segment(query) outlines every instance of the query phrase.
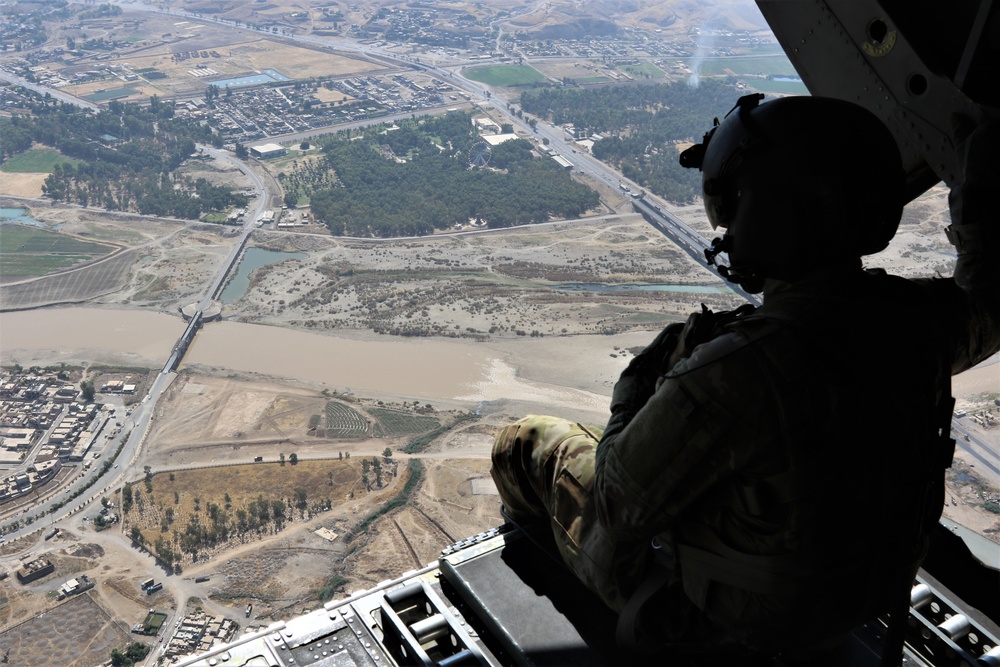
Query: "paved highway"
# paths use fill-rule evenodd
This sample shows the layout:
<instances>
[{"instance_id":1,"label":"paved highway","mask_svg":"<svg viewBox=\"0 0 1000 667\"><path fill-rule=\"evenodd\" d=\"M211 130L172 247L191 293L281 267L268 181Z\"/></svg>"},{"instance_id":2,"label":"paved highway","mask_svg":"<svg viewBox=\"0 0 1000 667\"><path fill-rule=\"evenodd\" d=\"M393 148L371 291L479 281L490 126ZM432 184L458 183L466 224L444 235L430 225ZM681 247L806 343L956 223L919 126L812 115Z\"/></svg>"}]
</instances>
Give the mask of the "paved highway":
<instances>
[{"instance_id":1,"label":"paved highway","mask_svg":"<svg viewBox=\"0 0 1000 667\"><path fill-rule=\"evenodd\" d=\"M963 417L952 420L952 430L958 446L967 452L981 464L995 475L1000 477L1000 452L994 450L992 446L967 428L962 422L969 417Z\"/></svg>"},{"instance_id":2,"label":"paved highway","mask_svg":"<svg viewBox=\"0 0 1000 667\"><path fill-rule=\"evenodd\" d=\"M100 110L99 106L55 89L39 84L30 82L23 78L0 69L0 79L16 85L19 85L44 95L47 94L57 100L79 107L94 111Z\"/></svg>"}]
</instances>

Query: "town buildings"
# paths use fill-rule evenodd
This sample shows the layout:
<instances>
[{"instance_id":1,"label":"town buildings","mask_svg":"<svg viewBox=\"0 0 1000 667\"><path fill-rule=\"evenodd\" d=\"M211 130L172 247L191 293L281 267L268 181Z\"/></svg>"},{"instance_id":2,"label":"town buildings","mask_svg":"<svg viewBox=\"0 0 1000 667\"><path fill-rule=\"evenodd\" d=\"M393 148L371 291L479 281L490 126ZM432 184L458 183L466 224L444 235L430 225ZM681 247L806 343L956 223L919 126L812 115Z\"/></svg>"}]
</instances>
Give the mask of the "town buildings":
<instances>
[{"instance_id":1,"label":"town buildings","mask_svg":"<svg viewBox=\"0 0 1000 667\"><path fill-rule=\"evenodd\" d=\"M106 439L120 430L121 422L116 420L117 408L82 401L81 391L60 372L13 372L0 376L0 505L26 495L55 478L66 463L80 462ZM137 385L127 380L113 380L101 387L102 392L125 394L134 393Z\"/></svg>"}]
</instances>

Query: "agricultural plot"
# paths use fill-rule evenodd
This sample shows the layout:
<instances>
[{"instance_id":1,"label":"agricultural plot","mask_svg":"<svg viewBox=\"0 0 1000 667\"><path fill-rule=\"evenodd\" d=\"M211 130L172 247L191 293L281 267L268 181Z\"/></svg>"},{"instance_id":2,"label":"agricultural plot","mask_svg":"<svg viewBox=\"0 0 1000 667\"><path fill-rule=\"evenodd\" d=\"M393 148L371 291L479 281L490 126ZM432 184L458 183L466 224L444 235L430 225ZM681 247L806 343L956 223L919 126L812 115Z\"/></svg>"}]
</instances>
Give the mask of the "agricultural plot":
<instances>
[{"instance_id":1,"label":"agricultural plot","mask_svg":"<svg viewBox=\"0 0 1000 667\"><path fill-rule=\"evenodd\" d=\"M363 437L367 435L369 430L368 421L362 414L342 403L331 401L326 404L325 413L327 425L325 429L317 429L316 435L320 437Z\"/></svg>"},{"instance_id":2,"label":"agricultural plot","mask_svg":"<svg viewBox=\"0 0 1000 667\"><path fill-rule=\"evenodd\" d=\"M79 164L79 160L66 157L54 149L31 149L8 160L0 166L0 170L9 173L51 173L56 164L67 163Z\"/></svg>"},{"instance_id":3,"label":"agricultural plot","mask_svg":"<svg viewBox=\"0 0 1000 667\"><path fill-rule=\"evenodd\" d=\"M81 96L86 100L96 103L104 102L109 100L125 98L134 95L137 91L127 87L123 87L109 90L105 90Z\"/></svg>"},{"instance_id":4,"label":"agricultural plot","mask_svg":"<svg viewBox=\"0 0 1000 667\"><path fill-rule=\"evenodd\" d=\"M765 93L787 95L808 95L809 93L807 88L802 80L796 80L790 81L771 78L763 78L761 79L747 79L746 84L754 90Z\"/></svg>"},{"instance_id":5,"label":"agricultural plot","mask_svg":"<svg viewBox=\"0 0 1000 667\"><path fill-rule=\"evenodd\" d=\"M462 74L465 78L481 82L488 85L509 86L527 85L546 80L545 76L533 67L521 65L502 65L498 66L488 66L476 67L463 70Z\"/></svg>"},{"instance_id":6,"label":"agricultural plot","mask_svg":"<svg viewBox=\"0 0 1000 667\"><path fill-rule=\"evenodd\" d=\"M548 78L560 81L564 79L570 79L579 83L601 77L605 81L609 80L604 67L599 64L584 62L551 61L549 62L539 62L536 69Z\"/></svg>"},{"instance_id":7,"label":"agricultural plot","mask_svg":"<svg viewBox=\"0 0 1000 667\"><path fill-rule=\"evenodd\" d=\"M574 80L579 84L591 84L606 83L612 80L608 76L598 74L593 76L584 77Z\"/></svg>"},{"instance_id":8,"label":"agricultural plot","mask_svg":"<svg viewBox=\"0 0 1000 667\"><path fill-rule=\"evenodd\" d=\"M702 61L699 72L702 76L749 75L789 77L799 77L787 57L782 54L778 56L771 56L706 59Z\"/></svg>"},{"instance_id":9,"label":"agricultural plot","mask_svg":"<svg viewBox=\"0 0 1000 667\"><path fill-rule=\"evenodd\" d=\"M45 664L69 667L88 667L106 662L112 649L125 647L131 640L128 632L91 598L89 592L70 598L65 602L0 634L0 645L4 648L5 662L14 665L32 665Z\"/></svg>"},{"instance_id":10,"label":"agricultural plot","mask_svg":"<svg viewBox=\"0 0 1000 667\"><path fill-rule=\"evenodd\" d=\"M646 62L642 62L638 64L622 66L621 69L636 78L661 78L666 76L665 72L651 63Z\"/></svg>"},{"instance_id":11,"label":"agricultural plot","mask_svg":"<svg viewBox=\"0 0 1000 667\"><path fill-rule=\"evenodd\" d=\"M108 254L114 250L115 246L83 240L23 225L2 225L0 229L0 283L22 277L41 276L68 268Z\"/></svg>"},{"instance_id":12,"label":"agricultural plot","mask_svg":"<svg viewBox=\"0 0 1000 667\"><path fill-rule=\"evenodd\" d=\"M224 212L213 211L202 216L201 220L208 223L219 224L224 224L228 222L228 214Z\"/></svg>"},{"instance_id":13,"label":"agricultural plot","mask_svg":"<svg viewBox=\"0 0 1000 667\"><path fill-rule=\"evenodd\" d=\"M702 76L738 76L743 77L748 86L754 90L767 93L784 94L809 94L807 89L788 59L782 54L750 57L709 59L702 62L698 73Z\"/></svg>"},{"instance_id":14,"label":"agricultural plot","mask_svg":"<svg viewBox=\"0 0 1000 667\"><path fill-rule=\"evenodd\" d=\"M8 195L18 197L25 197L29 198L40 197L43 193L42 187L48 175L44 173L17 173L7 172L0 169L0 195Z\"/></svg>"},{"instance_id":15,"label":"agricultural plot","mask_svg":"<svg viewBox=\"0 0 1000 667\"><path fill-rule=\"evenodd\" d=\"M426 415L419 415L381 408L373 408L368 411L377 419L376 431L379 436L393 436L427 432L440 427L440 422L437 418Z\"/></svg>"},{"instance_id":16,"label":"agricultural plot","mask_svg":"<svg viewBox=\"0 0 1000 667\"><path fill-rule=\"evenodd\" d=\"M167 613L150 610L142 622L135 631L141 634L156 636L159 632L167 617Z\"/></svg>"},{"instance_id":17,"label":"agricultural plot","mask_svg":"<svg viewBox=\"0 0 1000 667\"><path fill-rule=\"evenodd\" d=\"M136 251L124 251L110 258L79 269L4 286L0 300L0 310L13 310L60 303L86 301L120 289L125 284L130 268L136 260Z\"/></svg>"}]
</instances>

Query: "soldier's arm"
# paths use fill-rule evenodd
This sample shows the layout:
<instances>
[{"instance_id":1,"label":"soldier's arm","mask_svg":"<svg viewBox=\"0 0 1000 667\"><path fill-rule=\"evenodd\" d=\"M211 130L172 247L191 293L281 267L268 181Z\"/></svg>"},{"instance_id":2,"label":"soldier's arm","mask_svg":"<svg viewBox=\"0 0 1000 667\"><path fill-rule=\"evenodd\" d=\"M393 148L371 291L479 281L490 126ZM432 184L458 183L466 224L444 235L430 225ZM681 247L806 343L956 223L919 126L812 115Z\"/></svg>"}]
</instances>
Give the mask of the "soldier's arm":
<instances>
[{"instance_id":1,"label":"soldier's arm","mask_svg":"<svg viewBox=\"0 0 1000 667\"><path fill-rule=\"evenodd\" d=\"M680 336L685 325L681 323L673 323L664 328L654 341L634 358L622 373L613 390L611 405L611 417L605 428L602 440L614 440L634 418L655 392L658 378L668 369L664 368L664 359L668 359L673 351L678 345ZM597 457L599 462L605 449L598 447Z\"/></svg>"},{"instance_id":2,"label":"soldier's arm","mask_svg":"<svg viewBox=\"0 0 1000 667\"><path fill-rule=\"evenodd\" d=\"M646 537L668 529L673 521L692 505L698 503L709 489L741 466L747 453L738 450L760 426L752 422L762 413L758 408L760 399L759 380L738 358L731 356L723 363L711 363L711 357L722 358L735 346L743 345L740 340L727 336L698 347L691 359L681 361L670 374L678 377L667 379L625 426L606 430L597 449L593 497L601 523L614 534L624 537ZM688 368L698 369L686 374Z\"/></svg>"},{"instance_id":3,"label":"soldier's arm","mask_svg":"<svg viewBox=\"0 0 1000 667\"><path fill-rule=\"evenodd\" d=\"M991 121L979 127L965 142L965 171L963 182L952 190L950 197L952 224L947 231L949 239L956 247L958 257L952 281L940 282L932 288L944 291L952 312L949 317L950 323L954 327L955 349L952 372L957 373L974 365L1000 349L1000 204L997 200L995 186L1000 180L1000 162L995 158L1000 151L1000 121Z\"/></svg>"}]
</instances>

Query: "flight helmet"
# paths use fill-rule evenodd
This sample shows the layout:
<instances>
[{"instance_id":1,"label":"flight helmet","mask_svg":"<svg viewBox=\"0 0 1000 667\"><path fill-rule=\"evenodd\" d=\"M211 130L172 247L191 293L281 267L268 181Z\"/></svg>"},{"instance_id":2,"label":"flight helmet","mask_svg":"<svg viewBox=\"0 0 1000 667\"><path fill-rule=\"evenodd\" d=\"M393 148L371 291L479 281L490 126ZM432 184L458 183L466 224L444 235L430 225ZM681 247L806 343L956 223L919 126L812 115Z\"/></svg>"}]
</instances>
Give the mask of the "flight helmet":
<instances>
[{"instance_id":1,"label":"flight helmet","mask_svg":"<svg viewBox=\"0 0 1000 667\"><path fill-rule=\"evenodd\" d=\"M713 229L724 228L724 237L715 239L705 255L711 265L719 254L727 253L730 265L718 267L722 275L752 293L761 292L765 278L792 280L820 269L859 264L859 257L883 250L896 232L903 208L905 176L899 151L889 129L873 114L860 106L839 99L812 97L787 97L760 104L763 94L743 96L720 124L717 118L702 141L680 154L681 166L701 169L704 204Z\"/></svg>"}]
</instances>

